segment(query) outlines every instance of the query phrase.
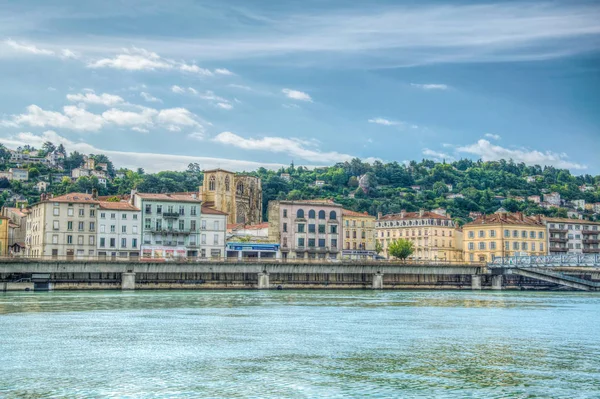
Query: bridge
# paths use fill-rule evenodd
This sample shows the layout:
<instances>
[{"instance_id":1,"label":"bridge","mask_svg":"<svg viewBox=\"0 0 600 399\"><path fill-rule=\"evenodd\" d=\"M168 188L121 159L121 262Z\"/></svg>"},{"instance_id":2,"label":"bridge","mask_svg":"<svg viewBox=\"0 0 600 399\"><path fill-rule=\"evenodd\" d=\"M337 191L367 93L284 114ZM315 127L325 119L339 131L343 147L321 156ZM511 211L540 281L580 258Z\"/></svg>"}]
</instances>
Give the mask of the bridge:
<instances>
[{"instance_id":1,"label":"bridge","mask_svg":"<svg viewBox=\"0 0 600 399\"><path fill-rule=\"evenodd\" d=\"M578 290L591 291L600 291L600 259L600 255L588 254L567 254L563 255L527 256L518 256L497 258L486 266L495 276L512 275L516 275L560 285ZM584 278L576 276L578 274L587 274L588 278Z\"/></svg>"}]
</instances>

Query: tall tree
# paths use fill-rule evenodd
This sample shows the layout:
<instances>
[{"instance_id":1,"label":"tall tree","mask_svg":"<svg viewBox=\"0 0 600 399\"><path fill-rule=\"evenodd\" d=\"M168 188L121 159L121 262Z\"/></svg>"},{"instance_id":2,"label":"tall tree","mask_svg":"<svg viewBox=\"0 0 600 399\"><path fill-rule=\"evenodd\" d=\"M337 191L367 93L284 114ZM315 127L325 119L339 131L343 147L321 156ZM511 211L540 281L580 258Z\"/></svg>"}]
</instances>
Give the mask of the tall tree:
<instances>
[{"instance_id":1,"label":"tall tree","mask_svg":"<svg viewBox=\"0 0 600 399\"><path fill-rule=\"evenodd\" d=\"M399 239L392 242L388 247L388 253L392 256L398 259L405 261L415 250L413 242L409 240L403 239Z\"/></svg>"}]
</instances>

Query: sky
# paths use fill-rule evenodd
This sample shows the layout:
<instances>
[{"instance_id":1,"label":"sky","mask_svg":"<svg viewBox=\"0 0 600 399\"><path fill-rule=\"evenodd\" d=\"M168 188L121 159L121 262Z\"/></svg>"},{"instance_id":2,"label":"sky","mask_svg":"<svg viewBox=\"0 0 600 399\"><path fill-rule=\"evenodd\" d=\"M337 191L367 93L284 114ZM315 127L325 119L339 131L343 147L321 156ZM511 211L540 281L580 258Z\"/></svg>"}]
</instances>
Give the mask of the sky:
<instances>
[{"instance_id":1,"label":"sky","mask_svg":"<svg viewBox=\"0 0 600 399\"><path fill-rule=\"evenodd\" d=\"M116 167L143 168L147 171L184 170L191 161L206 169L218 167L238 171L289 165L324 166L358 157L366 161L401 162L425 159L452 161L463 158L490 160L504 159L570 169L575 174L600 174L600 4L596 1L418 1L262 0L176 1L142 0L64 1L0 0L0 142L12 149L27 144L39 147L46 140L64 144L68 151L108 154Z\"/></svg>"}]
</instances>

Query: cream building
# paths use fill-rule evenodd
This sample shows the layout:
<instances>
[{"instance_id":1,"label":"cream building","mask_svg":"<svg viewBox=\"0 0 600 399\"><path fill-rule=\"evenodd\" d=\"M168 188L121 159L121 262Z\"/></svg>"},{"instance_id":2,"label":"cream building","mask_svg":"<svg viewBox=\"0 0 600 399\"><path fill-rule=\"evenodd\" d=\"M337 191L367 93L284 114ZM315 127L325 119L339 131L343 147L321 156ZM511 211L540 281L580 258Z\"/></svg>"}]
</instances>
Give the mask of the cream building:
<instances>
[{"instance_id":1,"label":"cream building","mask_svg":"<svg viewBox=\"0 0 600 399\"><path fill-rule=\"evenodd\" d=\"M546 227L540 216L532 217L525 216L521 213L498 213L491 215L484 215L470 223L463 226L464 240L463 244L465 260L473 262L492 262L494 258L519 255L545 255L547 251L547 240Z\"/></svg>"},{"instance_id":2,"label":"cream building","mask_svg":"<svg viewBox=\"0 0 600 399\"><path fill-rule=\"evenodd\" d=\"M53 198L42 193L41 202L32 206L28 215L26 230L26 255L35 257L60 258L87 257L96 255L96 222L98 207L98 202L91 194L79 193L71 193Z\"/></svg>"},{"instance_id":3,"label":"cream building","mask_svg":"<svg viewBox=\"0 0 600 399\"><path fill-rule=\"evenodd\" d=\"M114 202L100 201L97 216L97 223L98 231L97 244L98 256L102 257L126 259L135 259L139 258L141 250L141 235L142 219L140 209L127 202Z\"/></svg>"},{"instance_id":4,"label":"cream building","mask_svg":"<svg viewBox=\"0 0 600 399\"><path fill-rule=\"evenodd\" d=\"M462 261L462 232L458 230L456 224L450 217L422 210L418 212L402 212L397 214L379 215L376 223L377 237L383 249L382 255L389 258L388 247L392 242L401 239L411 240L416 250L408 259L438 261Z\"/></svg>"},{"instance_id":5,"label":"cream building","mask_svg":"<svg viewBox=\"0 0 600 399\"><path fill-rule=\"evenodd\" d=\"M208 257L213 258L218 258L225 257L226 253L225 249L226 245L227 214L209 207L203 206L201 211L200 222L200 257L204 258Z\"/></svg>"},{"instance_id":6,"label":"cream building","mask_svg":"<svg viewBox=\"0 0 600 399\"><path fill-rule=\"evenodd\" d=\"M351 259L372 258L376 255L376 233L375 229L376 217L372 216L367 213L361 213L343 209L342 214L343 240L342 257Z\"/></svg>"}]
</instances>

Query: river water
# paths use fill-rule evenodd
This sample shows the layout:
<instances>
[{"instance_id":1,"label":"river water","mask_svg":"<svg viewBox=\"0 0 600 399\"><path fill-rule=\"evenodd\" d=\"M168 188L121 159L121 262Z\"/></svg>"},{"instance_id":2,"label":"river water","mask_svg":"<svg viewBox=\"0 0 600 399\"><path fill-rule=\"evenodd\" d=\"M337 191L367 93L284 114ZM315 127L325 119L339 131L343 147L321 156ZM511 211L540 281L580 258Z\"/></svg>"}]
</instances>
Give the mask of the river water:
<instances>
[{"instance_id":1,"label":"river water","mask_svg":"<svg viewBox=\"0 0 600 399\"><path fill-rule=\"evenodd\" d=\"M579 293L386 291L213 291L7 293L0 294L0 397L5 398L571 398L600 398L600 295Z\"/></svg>"}]
</instances>

